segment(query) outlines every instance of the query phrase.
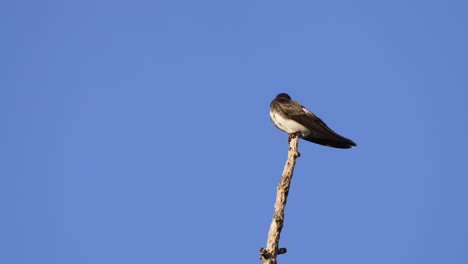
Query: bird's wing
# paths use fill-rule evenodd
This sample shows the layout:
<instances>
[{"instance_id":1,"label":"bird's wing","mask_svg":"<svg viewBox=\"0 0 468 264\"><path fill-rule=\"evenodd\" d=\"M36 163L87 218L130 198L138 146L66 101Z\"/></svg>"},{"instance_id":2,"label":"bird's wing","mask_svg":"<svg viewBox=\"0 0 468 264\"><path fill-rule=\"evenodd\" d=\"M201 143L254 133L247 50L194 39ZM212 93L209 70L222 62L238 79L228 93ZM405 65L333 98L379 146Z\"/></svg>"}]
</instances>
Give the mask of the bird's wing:
<instances>
[{"instance_id":1,"label":"bird's wing","mask_svg":"<svg viewBox=\"0 0 468 264\"><path fill-rule=\"evenodd\" d=\"M335 142L340 142L351 145L355 145L354 142L338 134L331 129L318 117L306 108L294 101L289 104L282 104L281 109L283 113L293 120L303 125L311 131L311 135L304 139L317 143L325 145L329 145Z\"/></svg>"}]
</instances>

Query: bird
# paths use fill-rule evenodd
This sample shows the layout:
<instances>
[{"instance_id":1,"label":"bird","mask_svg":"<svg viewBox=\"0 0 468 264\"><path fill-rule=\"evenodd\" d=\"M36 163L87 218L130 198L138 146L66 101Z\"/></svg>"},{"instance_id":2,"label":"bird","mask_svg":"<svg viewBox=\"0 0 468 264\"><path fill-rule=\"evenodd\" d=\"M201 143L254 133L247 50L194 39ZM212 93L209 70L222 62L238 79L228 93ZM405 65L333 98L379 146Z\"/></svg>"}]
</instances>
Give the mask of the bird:
<instances>
[{"instance_id":1,"label":"bird","mask_svg":"<svg viewBox=\"0 0 468 264\"><path fill-rule=\"evenodd\" d=\"M279 129L291 135L296 133L303 139L310 142L334 148L347 149L357 145L354 141L338 134L328 127L322 120L309 110L296 101L292 100L290 96L286 93L279 93L272 101L270 105L270 117L275 126Z\"/></svg>"}]
</instances>

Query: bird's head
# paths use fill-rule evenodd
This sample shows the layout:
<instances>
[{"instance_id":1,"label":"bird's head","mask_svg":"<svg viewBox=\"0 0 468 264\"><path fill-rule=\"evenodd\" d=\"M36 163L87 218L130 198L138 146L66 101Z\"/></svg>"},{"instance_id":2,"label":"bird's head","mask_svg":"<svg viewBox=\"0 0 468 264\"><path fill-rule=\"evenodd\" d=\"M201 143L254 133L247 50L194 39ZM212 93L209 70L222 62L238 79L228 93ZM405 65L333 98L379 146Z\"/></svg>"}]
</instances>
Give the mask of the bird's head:
<instances>
[{"instance_id":1,"label":"bird's head","mask_svg":"<svg viewBox=\"0 0 468 264\"><path fill-rule=\"evenodd\" d=\"M277 95L276 98L277 99L286 101L291 100L291 97L286 93L281 93Z\"/></svg>"}]
</instances>

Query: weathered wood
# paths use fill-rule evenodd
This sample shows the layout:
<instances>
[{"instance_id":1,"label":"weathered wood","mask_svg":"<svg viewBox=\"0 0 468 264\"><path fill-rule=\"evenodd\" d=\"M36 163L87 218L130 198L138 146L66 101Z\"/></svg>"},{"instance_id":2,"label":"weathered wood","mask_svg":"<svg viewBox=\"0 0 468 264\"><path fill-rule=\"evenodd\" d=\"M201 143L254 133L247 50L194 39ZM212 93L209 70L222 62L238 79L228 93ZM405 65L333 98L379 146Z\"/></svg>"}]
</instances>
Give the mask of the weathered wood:
<instances>
[{"instance_id":1,"label":"weathered wood","mask_svg":"<svg viewBox=\"0 0 468 264\"><path fill-rule=\"evenodd\" d=\"M297 151L299 138L297 134L290 134L288 138L289 142L288 156L281 178L277 187L277 194L275 203L273 216L268 235L266 248L260 248L260 258L264 264L277 264L277 255L286 253L286 248L279 248L279 240L284 221L284 212L286 204L294 169L296 157L299 157L299 152Z\"/></svg>"}]
</instances>

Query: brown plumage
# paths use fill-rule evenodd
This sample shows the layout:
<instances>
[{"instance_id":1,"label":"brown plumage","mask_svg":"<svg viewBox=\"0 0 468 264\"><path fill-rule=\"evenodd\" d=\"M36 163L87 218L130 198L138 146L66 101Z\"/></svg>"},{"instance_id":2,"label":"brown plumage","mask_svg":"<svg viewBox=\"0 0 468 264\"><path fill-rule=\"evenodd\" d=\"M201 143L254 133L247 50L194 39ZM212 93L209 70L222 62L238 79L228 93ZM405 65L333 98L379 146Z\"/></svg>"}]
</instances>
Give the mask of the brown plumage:
<instances>
[{"instance_id":1,"label":"brown plumage","mask_svg":"<svg viewBox=\"0 0 468 264\"><path fill-rule=\"evenodd\" d=\"M270 105L270 115L271 119L277 128L290 134L293 133L299 133L299 136L305 140L326 146L337 148L350 148L357 145L355 142L338 134L331 129L319 118L299 103L291 99L289 95L285 93L279 93Z\"/></svg>"}]
</instances>

